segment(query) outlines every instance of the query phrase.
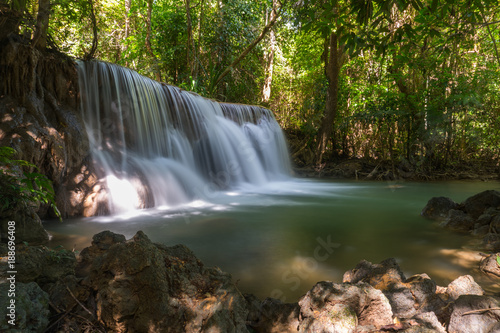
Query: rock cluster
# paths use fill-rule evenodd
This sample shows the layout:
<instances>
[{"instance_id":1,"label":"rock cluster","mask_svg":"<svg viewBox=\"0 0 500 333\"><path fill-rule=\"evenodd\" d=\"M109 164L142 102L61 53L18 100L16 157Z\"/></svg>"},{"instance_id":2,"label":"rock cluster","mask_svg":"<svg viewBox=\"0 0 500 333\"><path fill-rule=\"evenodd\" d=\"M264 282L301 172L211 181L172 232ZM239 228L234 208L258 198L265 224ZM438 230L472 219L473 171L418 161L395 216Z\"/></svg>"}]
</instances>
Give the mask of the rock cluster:
<instances>
[{"instance_id":1,"label":"rock cluster","mask_svg":"<svg viewBox=\"0 0 500 333\"><path fill-rule=\"evenodd\" d=\"M25 301L18 303L17 330L34 332L104 332L108 331L119 332L351 332L355 333L376 332L497 332L500 318L500 297L486 296L470 275L460 277L445 287L440 287L425 273L406 278L394 259L388 259L376 265L363 260L352 270L345 273L342 283L326 281L319 282L296 303L284 303L271 297L262 301L251 295L243 295L231 280L231 276L217 268L205 267L187 247L180 245L170 247L153 243L140 231L129 241L122 235L104 231L94 236L92 245L82 251L77 258L71 251L51 250L44 247L19 245L17 259L19 292ZM3 317L0 321L0 330L11 328ZM7 283L1 283L0 289L5 288Z\"/></svg>"},{"instance_id":2,"label":"rock cluster","mask_svg":"<svg viewBox=\"0 0 500 333\"><path fill-rule=\"evenodd\" d=\"M485 250L496 252L500 252L500 192L493 190L488 190L475 195L467 199L462 203L456 203L451 199L444 197L435 197L429 200L422 212L423 216L430 219L441 221L444 227L457 231L468 232L474 235L481 236L483 240L483 246Z\"/></svg>"}]
</instances>

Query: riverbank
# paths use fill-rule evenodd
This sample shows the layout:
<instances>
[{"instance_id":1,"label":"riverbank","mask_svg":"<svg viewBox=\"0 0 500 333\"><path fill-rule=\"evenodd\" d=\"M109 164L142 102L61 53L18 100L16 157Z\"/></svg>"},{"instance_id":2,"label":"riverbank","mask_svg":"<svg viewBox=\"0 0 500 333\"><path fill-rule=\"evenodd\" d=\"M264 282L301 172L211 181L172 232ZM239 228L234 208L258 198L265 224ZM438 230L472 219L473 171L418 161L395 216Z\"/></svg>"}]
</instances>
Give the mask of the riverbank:
<instances>
[{"instance_id":1,"label":"riverbank","mask_svg":"<svg viewBox=\"0 0 500 333\"><path fill-rule=\"evenodd\" d=\"M51 250L41 246L18 245L16 249L16 266L17 316L13 327L3 316L0 329L14 328L42 332L65 332L69 331L116 332L309 332L316 331L341 332L469 332L473 331L494 332L499 329L500 311L496 309L500 298L486 294L471 276L461 276L446 286L438 286L427 273L406 277L394 259L387 259L378 264L362 261L352 270L345 272L341 282L322 281L318 283L296 302L286 303L274 298L259 299L253 295L243 294L229 275L217 268L205 266L189 249L182 245L166 246L154 243L141 231L127 241L123 235L105 231L93 236L92 245L77 254L63 249ZM2 283L0 292L7 293L8 283ZM8 268L4 259L1 264L4 274ZM8 301L8 297L2 298L2 308Z\"/></svg>"},{"instance_id":2,"label":"riverbank","mask_svg":"<svg viewBox=\"0 0 500 333\"><path fill-rule=\"evenodd\" d=\"M316 165L314 152L310 145L311 138L297 132L284 130L286 135L294 168L294 173L297 177L366 180L399 181L397 180L414 181L475 180L488 181L500 179L500 168L497 160L493 157L486 159L471 158L467 160L450 160L445 163L435 163L425 159L416 157L411 161L401 157L394 160L378 158L364 158L333 156L325 156L322 165Z\"/></svg>"},{"instance_id":3,"label":"riverbank","mask_svg":"<svg viewBox=\"0 0 500 333\"><path fill-rule=\"evenodd\" d=\"M346 158L328 162L320 166L295 164L294 171L295 176L306 178L320 178L343 179L366 180L391 181L405 180L406 181L433 181L456 180L471 180L490 181L499 180L498 167L492 162L486 166L482 165L470 166L466 164L458 165L440 169L425 171L417 171L406 163L393 164L389 161L383 161L381 162L374 160Z\"/></svg>"}]
</instances>

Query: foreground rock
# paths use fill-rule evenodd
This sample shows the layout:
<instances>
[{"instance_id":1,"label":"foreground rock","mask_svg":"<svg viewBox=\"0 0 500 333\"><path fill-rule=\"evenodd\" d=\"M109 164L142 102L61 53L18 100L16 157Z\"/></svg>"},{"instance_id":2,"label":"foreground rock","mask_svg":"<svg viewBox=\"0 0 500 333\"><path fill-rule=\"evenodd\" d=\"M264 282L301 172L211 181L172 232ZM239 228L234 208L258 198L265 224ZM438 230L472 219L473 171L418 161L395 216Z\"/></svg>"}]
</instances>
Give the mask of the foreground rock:
<instances>
[{"instance_id":1,"label":"foreground rock","mask_svg":"<svg viewBox=\"0 0 500 333\"><path fill-rule=\"evenodd\" d=\"M147 332L153 329L160 332L207 331L216 329L222 332L245 332L248 312L245 299L232 282L230 276L216 268L206 268L189 249L181 245L170 247L154 244L142 232L138 232L131 240L127 241L111 233L96 234L92 246L82 251L82 259L79 265L80 270L88 270L89 274L83 282L92 290L98 320L115 332Z\"/></svg>"},{"instance_id":2,"label":"foreground rock","mask_svg":"<svg viewBox=\"0 0 500 333\"><path fill-rule=\"evenodd\" d=\"M49 236L47 232L43 227L42 223L34 208L20 202L18 202L15 208L8 211L0 211L0 240L6 244L9 238L9 221L15 221L15 243L27 242L34 244L43 244L49 242Z\"/></svg>"},{"instance_id":3,"label":"foreground rock","mask_svg":"<svg viewBox=\"0 0 500 333\"><path fill-rule=\"evenodd\" d=\"M83 250L77 259L71 251L53 250L40 246L18 245L18 283L21 300L17 304L16 329L34 332L100 331L125 332L349 332L358 333L381 332L476 332L495 332L500 315L497 309L500 298L486 295L470 276L459 277L446 287L440 287L425 273L406 278L395 259L388 259L377 265L363 260L352 270L345 273L342 283L326 281L319 282L296 303L286 303L270 298L262 301L252 295L242 295L229 276L217 268L205 267L187 247L180 245L170 247L153 243L140 231L129 241L122 235L106 231L95 235L91 246ZM0 319L1 329L11 328L6 317ZM10 286L4 279L0 285L0 292ZM3 260L3 277L7 270Z\"/></svg>"},{"instance_id":4,"label":"foreground rock","mask_svg":"<svg viewBox=\"0 0 500 333\"><path fill-rule=\"evenodd\" d=\"M482 247L486 250L496 252L500 252L500 192L493 190L487 190L469 198L460 204L453 202L450 198L440 197L431 198L422 211L422 216L434 220L441 221L442 225L452 230L471 233L471 234L483 237Z\"/></svg>"}]
</instances>

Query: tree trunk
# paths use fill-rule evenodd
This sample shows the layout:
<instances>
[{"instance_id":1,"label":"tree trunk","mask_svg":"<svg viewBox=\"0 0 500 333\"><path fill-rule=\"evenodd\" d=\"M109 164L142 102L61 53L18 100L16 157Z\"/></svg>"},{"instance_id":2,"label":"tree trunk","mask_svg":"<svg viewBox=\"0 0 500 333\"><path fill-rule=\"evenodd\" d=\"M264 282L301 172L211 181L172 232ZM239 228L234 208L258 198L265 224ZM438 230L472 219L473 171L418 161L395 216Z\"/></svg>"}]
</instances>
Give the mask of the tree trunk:
<instances>
[{"instance_id":1,"label":"tree trunk","mask_svg":"<svg viewBox=\"0 0 500 333\"><path fill-rule=\"evenodd\" d=\"M84 59L88 60L93 59L97 50L98 44L98 37L97 24L94 9L94 4L93 0L88 0L88 1L90 8L90 13L92 25L93 34L92 45L91 49L84 57Z\"/></svg>"},{"instance_id":2,"label":"tree trunk","mask_svg":"<svg viewBox=\"0 0 500 333\"><path fill-rule=\"evenodd\" d=\"M266 73L262 94L262 101L265 103L269 102L270 97L271 93L271 89L273 73L274 56L276 44L276 41L274 29L271 28L269 35L269 49L265 55L266 65L265 73ZM273 15L277 14L273 9L269 15L269 21L266 13L266 24L274 19ZM277 0L273 0L273 8L277 8Z\"/></svg>"},{"instance_id":3,"label":"tree trunk","mask_svg":"<svg viewBox=\"0 0 500 333\"><path fill-rule=\"evenodd\" d=\"M42 50L46 48L47 44L47 34L49 22L50 12L50 0L39 0L39 4L34 36L33 38L32 45L36 48Z\"/></svg>"},{"instance_id":4,"label":"tree trunk","mask_svg":"<svg viewBox=\"0 0 500 333\"><path fill-rule=\"evenodd\" d=\"M193 36L191 15L190 0L184 0L185 4L186 14L187 36L186 55L187 53L187 64L190 69L191 75L193 78L196 64L196 53L194 40Z\"/></svg>"},{"instance_id":5,"label":"tree trunk","mask_svg":"<svg viewBox=\"0 0 500 333\"><path fill-rule=\"evenodd\" d=\"M194 45L193 46L195 47L195 51L196 63L194 64L193 73L193 80L197 80L199 73L200 66L199 59L201 52L202 30L202 26L204 15L204 4L205 0L201 0L200 3L200 15L199 17L197 31L198 29L198 46Z\"/></svg>"},{"instance_id":6,"label":"tree trunk","mask_svg":"<svg viewBox=\"0 0 500 333\"><path fill-rule=\"evenodd\" d=\"M150 39L151 39L151 24L152 6L153 0L148 0L147 3L147 14L146 21L147 31L145 43L146 44L146 48L153 61L153 66L157 82L161 82L161 75L160 71L158 67L157 59L153 52Z\"/></svg>"},{"instance_id":7,"label":"tree trunk","mask_svg":"<svg viewBox=\"0 0 500 333\"><path fill-rule=\"evenodd\" d=\"M316 154L316 164L321 164L327 145L333 131L335 119L338 109L339 72L342 64L343 52L338 46L338 37L336 32L331 32L330 36L325 39L325 49L323 54L325 65L325 73L328 83L325 111L322 120L318 135Z\"/></svg>"},{"instance_id":8,"label":"tree trunk","mask_svg":"<svg viewBox=\"0 0 500 333\"><path fill-rule=\"evenodd\" d=\"M131 0L125 0L125 41L127 41L130 35L130 16L131 4ZM125 44L125 49L124 47L123 51L126 51L128 48L127 44ZM125 66L128 67L128 59L125 63Z\"/></svg>"}]
</instances>

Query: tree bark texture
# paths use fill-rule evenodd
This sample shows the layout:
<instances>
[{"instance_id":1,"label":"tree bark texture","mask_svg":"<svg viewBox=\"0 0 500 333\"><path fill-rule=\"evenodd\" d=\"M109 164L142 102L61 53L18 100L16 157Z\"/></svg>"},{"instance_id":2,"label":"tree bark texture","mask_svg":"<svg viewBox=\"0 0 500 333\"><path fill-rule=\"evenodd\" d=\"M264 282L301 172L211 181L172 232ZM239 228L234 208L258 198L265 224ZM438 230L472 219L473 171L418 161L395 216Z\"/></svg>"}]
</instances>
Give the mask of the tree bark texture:
<instances>
[{"instance_id":1,"label":"tree bark texture","mask_svg":"<svg viewBox=\"0 0 500 333\"><path fill-rule=\"evenodd\" d=\"M342 63L343 53L338 44L338 36L336 32L332 32L325 40L325 49L323 54L325 65L325 73L328 83L325 111L322 120L318 134L316 163L321 164L328 142L330 139L333 131L335 118L336 118L338 107L339 74Z\"/></svg>"},{"instance_id":2,"label":"tree bark texture","mask_svg":"<svg viewBox=\"0 0 500 333\"><path fill-rule=\"evenodd\" d=\"M89 4L92 26L93 34L92 45L91 50L86 54L84 58L87 60L93 59L97 50L98 44L98 31L96 18L94 8L94 1L92 0L88 0L88 6Z\"/></svg>"},{"instance_id":3,"label":"tree bark texture","mask_svg":"<svg viewBox=\"0 0 500 333\"><path fill-rule=\"evenodd\" d=\"M50 12L50 0L39 0L39 4L34 36L33 39L32 44L36 49L42 50L46 48L47 44L47 34L49 22Z\"/></svg>"},{"instance_id":4,"label":"tree bark texture","mask_svg":"<svg viewBox=\"0 0 500 333\"><path fill-rule=\"evenodd\" d=\"M157 59L153 52L151 44L151 20L152 10L153 0L148 0L147 3L147 13L146 22L147 30L145 44L146 44L146 48L153 61L153 66L155 74L156 80L161 83L161 74L159 68L158 69Z\"/></svg>"},{"instance_id":5,"label":"tree bark texture","mask_svg":"<svg viewBox=\"0 0 500 333\"><path fill-rule=\"evenodd\" d=\"M270 97L271 93L271 89L273 74L274 57L276 45L276 40L275 33L272 27L269 33L269 48L265 55L266 65L265 73L266 73L262 94L262 101L265 103L269 102ZM272 9L268 17L266 17L266 24L274 19L273 16L277 13ZM273 9L275 8L277 7L277 0L273 0Z\"/></svg>"}]
</instances>

